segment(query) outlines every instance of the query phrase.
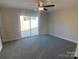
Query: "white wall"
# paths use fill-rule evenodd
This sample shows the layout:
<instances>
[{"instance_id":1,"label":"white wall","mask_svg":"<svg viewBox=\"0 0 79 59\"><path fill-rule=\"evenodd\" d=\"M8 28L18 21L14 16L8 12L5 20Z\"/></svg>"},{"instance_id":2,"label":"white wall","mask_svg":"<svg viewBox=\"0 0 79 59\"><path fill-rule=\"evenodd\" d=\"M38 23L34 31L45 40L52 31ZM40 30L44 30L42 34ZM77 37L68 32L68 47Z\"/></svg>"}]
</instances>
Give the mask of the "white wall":
<instances>
[{"instance_id":1,"label":"white wall","mask_svg":"<svg viewBox=\"0 0 79 59\"><path fill-rule=\"evenodd\" d=\"M48 34L48 13L43 13L45 12L41 13L40 12L39 23L39 34Z\"/></svg>"},{"instance_id":2,"label":"white wall","mask_svg":"<svg viewBox=\"0 0 79 59\"><path fill-rule=\"evenodd\" d=\"M2 11L1 15L2 13L2 23L4 32L3 36L4 34L4 39L3 40L4 42L14 40L21 38L20 24L20 17L21 15L30 16L39 16L39 13L35 11L22 9L6 8L1 8L1 13ZM47 34L48 29L47 31L48 27L47 21L48 23L47 18L47 14L46 13L42 13L39 18L40 18L39 21L39 34Z\"/></svg>"},{"instance_id":3,"label":"white wall","mask_svg":"<svg viewBox=\"0 0 79 59\"><path fill-rule=\"evenodd\" d=\"M3 7L1 11L2 13L2 23L4 31L4 37L3 41L6 42L4 41L9 41L17 39L21 37L20 31L20 27L19 14L18 12L20 12L16 9L4 8Z\"/></svg>"},{"instance_id":4,"label":"white wall","mask_svg":"<svg viewBox=\"0 0 79 59\"><path fill-rule=\"evenodd\" d=\"M73 42L77 43L78 39L77 35L78 37L78 32L77 28L78 30L77 23L78 25L77 21L78 23L77 15L78 17L77 12L78 14L77 9L77 7L70 7L72 8L68 8L60 10L59 10L52 12L49 13L49 34L62 38ZM77 54L77 53L76 52L76 54Z\"/></svg>"},{"instance_id":5,"label":"white wall","mask_svg":"<svg viewBox=\"0 0 79 59\"><path fill-rule=\"evenodd\" d=\"M58 36L59 37L66 39L71 41L76 42L78 41L77 34L78 33L77 30L77 19L78 21L77 16L77 8L66 8L68 9L59 10L52 12L50 12L50 14L49 19L50 17L49 26L49 34Z\"/></svg>"}]
</instances>

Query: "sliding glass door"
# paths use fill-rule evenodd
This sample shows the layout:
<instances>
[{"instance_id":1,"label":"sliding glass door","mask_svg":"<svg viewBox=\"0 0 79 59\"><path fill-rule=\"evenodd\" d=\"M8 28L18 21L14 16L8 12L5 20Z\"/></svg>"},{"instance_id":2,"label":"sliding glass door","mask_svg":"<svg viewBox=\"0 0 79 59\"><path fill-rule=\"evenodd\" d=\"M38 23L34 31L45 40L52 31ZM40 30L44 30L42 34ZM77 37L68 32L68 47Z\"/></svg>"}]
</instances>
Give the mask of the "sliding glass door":
<instances>
[{"instance_id":1,"label":"sliding glass door","mask_svg":"<svg viewBox=\"0 0 79 59\"><path fill-rule=\"evenodd\" d=\"M31 26L30 30L31 28L31 36L36 35L38 35L38 17L31 17L31 21L30 22Z\"/></svg>"},{"instance_id":2,"label":"sliding glass door","mask_svg":"<svg viewBox=\"0 0 79 59\"><path fill-rule=\"evenodd\" d=\"M38 17L32 16L20 16L20 20L21 28L21 36L23 37L27 37L35 35L38 35Z\"/></svg>"}]
</instances>

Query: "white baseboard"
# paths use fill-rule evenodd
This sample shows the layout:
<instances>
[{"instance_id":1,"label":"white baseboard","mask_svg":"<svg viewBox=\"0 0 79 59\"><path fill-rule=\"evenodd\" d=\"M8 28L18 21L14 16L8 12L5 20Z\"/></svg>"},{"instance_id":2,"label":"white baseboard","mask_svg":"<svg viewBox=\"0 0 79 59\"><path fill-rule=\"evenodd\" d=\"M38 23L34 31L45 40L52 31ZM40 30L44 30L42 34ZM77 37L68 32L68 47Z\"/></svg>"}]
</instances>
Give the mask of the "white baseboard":
<instances>
[{"instance_id":1,"label":"white baseboard","mask_svg":"<svg viewBox=\"0 0 79 59\"><path fill-rule=\"evenodd\" d=\"M48 34L51 35L62 39L75 43L79 43L77 41L67 38L60 36L53 34Z\"/></svg>"},{"instance_id":2,"label":"white baseboard","mask_svg":"<svg viewBox=\"0 0 79 59\"><path fill-rule=\"evenodd\" d=\"M16 38L8 39L3 40L3 42L7 42L17 40L22 38L20 37Z\"/></svg>"}]
</instances>

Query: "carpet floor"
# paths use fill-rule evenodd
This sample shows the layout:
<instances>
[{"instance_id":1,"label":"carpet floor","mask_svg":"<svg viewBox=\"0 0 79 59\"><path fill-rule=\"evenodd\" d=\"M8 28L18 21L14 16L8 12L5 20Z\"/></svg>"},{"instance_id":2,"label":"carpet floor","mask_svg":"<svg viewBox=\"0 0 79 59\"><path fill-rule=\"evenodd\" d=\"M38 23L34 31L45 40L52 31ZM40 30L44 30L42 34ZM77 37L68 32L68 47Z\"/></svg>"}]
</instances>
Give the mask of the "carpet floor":
<instances>
[{"instance_id":1,"label":"carpet floor","mask_svg":"<svg viewBox=\"0 0 79 59\"><path fill-rule=\"evenodd\" d=\"M48 35L36 35L38 36L34 36L30 38L19 39L19 40L9 42L5 43L3 49L0 53L0 59L73 59L73 55L76 47L76 44L62 39L52 36Z\"/></svg>"}]
</instances>

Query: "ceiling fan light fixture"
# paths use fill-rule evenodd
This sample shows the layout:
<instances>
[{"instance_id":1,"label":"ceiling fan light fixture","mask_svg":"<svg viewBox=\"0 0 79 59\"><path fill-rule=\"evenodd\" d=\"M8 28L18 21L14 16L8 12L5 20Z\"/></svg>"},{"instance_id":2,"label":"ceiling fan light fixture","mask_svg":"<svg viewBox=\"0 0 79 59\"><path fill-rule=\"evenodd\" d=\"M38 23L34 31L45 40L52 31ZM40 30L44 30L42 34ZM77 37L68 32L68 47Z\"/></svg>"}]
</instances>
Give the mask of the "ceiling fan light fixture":
<instances>
[{"instance_id":1,"label":"ceiling fan light fixture","mask_svg":"<svg viewBox=\"0 0 79 59\"><path fill-rule=\"evenodd\" d=\"M39 12L40 11L44 11L44 7L38 7Z\"/></svg>"}]
</instances>

